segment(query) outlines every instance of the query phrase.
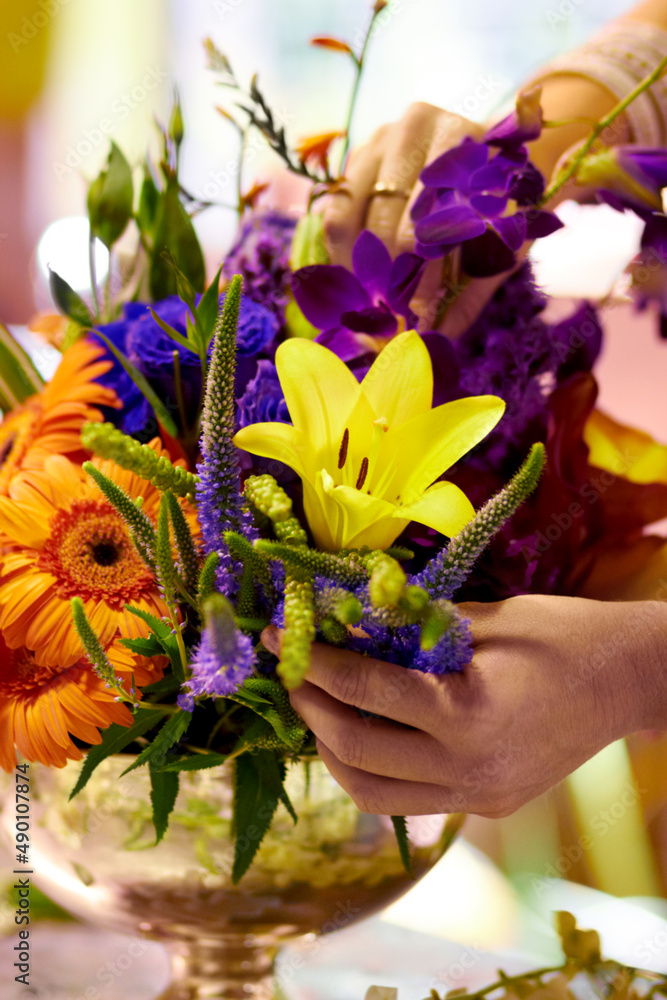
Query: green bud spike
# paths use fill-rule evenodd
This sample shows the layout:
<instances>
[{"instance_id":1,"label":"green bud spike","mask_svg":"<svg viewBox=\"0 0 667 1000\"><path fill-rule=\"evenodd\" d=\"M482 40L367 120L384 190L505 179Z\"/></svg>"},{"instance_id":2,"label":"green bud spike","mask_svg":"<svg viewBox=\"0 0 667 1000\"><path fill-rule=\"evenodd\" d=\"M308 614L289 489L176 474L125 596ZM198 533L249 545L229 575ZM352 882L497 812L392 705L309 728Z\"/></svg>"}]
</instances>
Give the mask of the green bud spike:
<instances>
[{"instance_id":1,"label":"green bud spike","mask_svg":"<svg viewBox=\"0 0 667 1000\"><path fill-rule=\"evenodd\" d=\"M199 571L199 559L194 539L187 521L176 498L170 490L163 495L167 498L170 518L179 559L179 570L185 588L189 595L194 595L196 591Z\"/></svg>"},{"instance_id":2,"label":"green bud spike","mask_svg":"<svg viewBox=\"0 0 667 1000\"><path fill-rule=\"evenodd\" d=\"M269 701L274 705L280 721L279 730L284 750L285 743L294 752L299 750L307 733L307 728L298 713L293 709L287 692L282 684L269 678L251 677L246 680L243 687L255 694L259 695Z\"/></svg>"},{"instance_id":3,"label":"green bud spike","mask_svg":"<svg viewBox=\"0 0 667 1000\"><path fill-rule=\"evenodd\" d=\"M313 575L306 570L285 566L284 612L285 626L280 661L277 668L278 673L289 690L299 686L310 665L311 645L315 638L315 625Z\"/></svg>"},{"instance_id":4,"label":"green bud spike","mask_svg":"<svg viewBox=\"0 0 667 1000\"><path fill-rule=\"evenodd\" d=\"M219 557L216 552L212 552L207 557L200 572L197 590L197 596L200 610L204 603L216 590L216 574L219 561Z\"/></svg>"},{"instance_id":5,"label":"green bud spike","mask_svg":"<svg viewBox=\"0 0 667 1000\"><path fill-rule=\"evenodd\" d=\"M361 619L363 612L362 604L355 595L341 587L326 586L317 593L316 600L316 611L318 619L323 619L327 617L332 617L343 625L354 625Z\"/></svg>"},{"instance_id":6,"label":"green bud spike","mask_svg":"<svg viewBox=\"0 0 667 1000\"><path fill-rule=\"evenodd\" d=\"M331 616L325 616L321 621L319 627L327 643L331 645L343 646L349 638L349 634L346 627L336 619Z\"/></svg>"},{"instance_id":7,"label":"green bud spike","mask_svg":"<svg viewBox=\"0 0 667 1000\"><path fill-rule=\"evenodd\" d=\"M223 536L231 557L243 563L245 569L250 569L252 578L261 585L269 601L274 601L274 589L270 570L264 558L256 551L251 543L240 533L228 531Z\"/></svg>"},{"instance_id":8,"label":"green bud spike","mask_svg":"<svg viewBox=\"0 0 667 1000\"><path fill-rule=\"evenodd\" d=\"M434 647L450 626L457 612L455 606L448 601L439 601L430 604L423 619L421 628L420 645L423 650L430 650Z\"/></svg>"},{"instance_id":9,"label":"green bud spike","mask_svg":"<svg viewBox=\"0 0 667 1000\"><path fill-rule=\"evenodd\" d=\"M173 604L176 573L171 544L168 499L165 493L161 498L158 519L156 546L156 563L158 580L163 590L165 598L168 604Z\"/></svg>"},{"instance_id":10,"label":"green bud spike","mask_svg":"<svg viewBox=\"0 0 667 1000\"><path fill-rule=\"evenodd\" d=\"M405 572L399 564L384 552L376 551L365 557L363 561L370 572L369 593L372 604L378 607L385 606L391 607L397 605L404 591L407 580Z\"/></svg>"},{"instance_id":11,"label":"green bud spike","mask_svg":"<svg viewBox=\"0 0 667 1000\"><path fill-rule=\"evenodd\" d=\"M110 690L115 691L118 698L123 701L136 705L137 701L136 696L127 692L109 660L98 638L87 617L83 602L79 597L71 598L70 606L75 627L86 654L95 672L105 683Z\"/></svg>"},{"instance_id":12,"label":"green bud spike","mask_svg":"<svg viewBox=\"0 0 667 1000\"><path fill-rule=\"evenodd\" d=\"M256 590L251 565L245 565L243 570L236 608L237 614L244 618L253 618L256 614Z\"/></svg>"},{"instance_id":13,"label":"green bud spike","mask_svg":"<svg viewBox=\"0 0 667 1000\"><path fill-rule=\"evenodd\" d=\"M140 443L108 423L86 423L81 432L81 439L85 448L106 459L111 460L123 468L149 481L160 490L171 490L176 496L187 497L192 503L196 499L195 494L198 477L180 467L173 465L166 456L160 456L151 448Z\"/></svg>"},{"instance_id":14,"label":"green bud spike","mask_svg":"<svg viewBox=\"0 0 667 1000\"><path fill-rule=\"evenodd\" d=\"M495 496L488 501L468 524L450 542L447 548L430 562L418 578L425 586L433 598L450 598L467 578L475 562L492 537L513 514L536 486L545 463L545 449L543 443L536 443L532 447L524 463L509 483Z\"/></svg>"},{"instance_id":15,"label":"green bud spike","mask_svg":"<svg viewBox=\"0 0 667 1000\"><path fill-rule=\"evenodd\" d=\"M156 537L155 530L151 521L141 509L140 505L136 503L119 487L99 470L90 462L84 462L83 467L84 471L94 480L105 497L126 523L139 553L144 561L152 571L156 572L155 559Z\"/></svg>"},{"instance_id":16,"label":"green bud spike","mask_svg":"<svg viewBox=\"0 0 667 1000\"><path fill-rule=\"evenodd\" d=\"M330 553L319 552L304 546L292 545L259 538L254 544L255 551L271 559L281 561L287 566L300 567L311 572L315 575L322 575L354 587L368 580L368 573L360 562L356 561L353 555L343 558Z\"/></svg>"},{"instance_id":17,"label":"green bud spike","mask_svg":"<svg viewBox=\"0 0 667 1000\"><path fill-rule=\"evenodd\" d=\"M292 501L286 493L276 482L272 476L266 475L249 477L244 486L244 494L249 505L271 521L275 535L279 540L292 545L304 545L308 542L306 533L296 517L292 513Z\"/></svg>"},{"instance_id":18,"label":"green bud spike","mask_svg":"<svg viewBox=\"0 0 667 1000\"><path fill-rule=\"evenodd\" d=\"M393 546L383 551L388 555L399 562L405 562L411 560L414 556L414 552L406 548L398 546Z\"/></svg>"}]
</instances>

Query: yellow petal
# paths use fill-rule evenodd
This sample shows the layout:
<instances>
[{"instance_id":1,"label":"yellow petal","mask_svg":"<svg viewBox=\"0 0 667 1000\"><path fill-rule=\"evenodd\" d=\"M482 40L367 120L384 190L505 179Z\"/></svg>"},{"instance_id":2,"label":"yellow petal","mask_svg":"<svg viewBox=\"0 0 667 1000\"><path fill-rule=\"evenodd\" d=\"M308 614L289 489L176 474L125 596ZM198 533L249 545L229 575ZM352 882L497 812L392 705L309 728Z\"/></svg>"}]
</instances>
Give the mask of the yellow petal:
<instances>
[{"instance_id":1,"label":"yellow petal","mask_svg":"<svg viewBox=\"0 0 667 1000\"><path fill-rule=\"evenodd\" d=\"M433 482L488 434L498 422L504 412L505 404L499 397L488 395L461 399L449 402L416 417L402 426L387 432L372 488L373 492L397 504L413 501Z\"/></svg>"},{"instance_id":2,"label":"yellow petal","mask_svg":"<svg viewBox=\"0 0 667 1000\"><path fill-rule=\"evenodd\" d=\"M430 356L422 338L414 331L409 331L393 338L377 357L361 384L361 388L374 410L377 417L386 417L389 428L395 427L431 409L433 393L433 376Z\"/></svg>"},{"instance_id":3,"label":"yellow petal","mask_svg":"<svg viewBox=\"0 0 667 1000\"><path fill-rule=\"evenodd\" d=\"M301 338L295 338L286 341L278 347L275 360L279 378L293 426L307 434L312 451L319 452L325 449L338 451L349 414L361 394L359 383L348 367L330 350L312 341Z\"/></svg>"},{"instance_id":4,"label":"yellow petal","mask_svg":"<svg viewBox=\"0 0 667 1000\"><path fill-rule=\"evenodd\" d=\"M599 410L593 410L584 428L584 439L589 448L589 463L595 466L612 472L617 475L636 483L667 482L667 446L659 443L648 434L638 429L621 424Z\"/></svg>"},{"instance_id":5,"label":"yellow petal","mask_svg":"<svg viewBox=\"0 0 667 1000\"><path fill-rule=\"evenodd\" d=\"M417 521L430 527L449 537L456 535L473 517L475 513L473 506L459 487L447 480L435 484L412 503L398 506L393 517Z\"/></svg>"},{"instance_id":6,"label":"yellow petal","mask_svg":"<svg viewBox=\"0 0 667 1000\"><path fill-rule=\"evenodd\" d=\"M256 455L277 460L293 468L302 478L305 474L304 461L303 436L291 425L279 422L269 422L249 425L238 431L232 440L235 446Z\"/></svg>"},{"instance_id":7,"label":"yellow petal","mask_svg":"<svg viewBox=\"0 0 667 1000\"><path fill-rule=\"evenodd\" d=\"M365 545L374 548L385 548L393 542L407 522L398 522L394 517L395 506L348 486L334 486L331 478L324 471L321 475L317 490L327 524L330 537L328 551L346 547L359 547ZM306 506L308 517L316 542L321 543Z\"/></svg>"}]
</instances>

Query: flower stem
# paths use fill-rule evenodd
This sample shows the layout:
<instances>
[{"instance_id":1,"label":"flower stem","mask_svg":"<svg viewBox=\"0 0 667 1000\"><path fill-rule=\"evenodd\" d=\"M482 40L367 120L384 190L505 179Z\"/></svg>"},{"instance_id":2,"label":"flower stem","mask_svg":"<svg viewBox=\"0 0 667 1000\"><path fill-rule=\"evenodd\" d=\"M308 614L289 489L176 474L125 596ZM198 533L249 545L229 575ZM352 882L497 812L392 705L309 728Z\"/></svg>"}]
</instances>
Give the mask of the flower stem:
<instances>
[{"instance_id":1,"label":"flower stem","mask_svg":"<svg viewBox=\"0 0 667 1000\"><path fill-rule=\"evenodd\" d=\"M595 142L606 128L639 96L661 77L667 66L667 56L660 61L657 67L605 116L594 127L590 135L569 164L562 169L553 184L545 193L537 207L541 207L555 196L576 172L579 166Z\"/></svg>"},{"instance_id":2,"label":"flower stem","mask_svg":"<svg viewBox=\"0 0 667 1000\"><path fill-rule=\"evenodd\" d=\"M88 254L89 258L89 265L91 285L92 292L95 309L95 319L98 321L102 319L100 311L100 306L97 287L95 256L95 247L94 249L95 237L91 234L89 240Z\"/></svg>"},{"instance_id":3,"label":"flower stem","mask_svg":"<svg viewBox=\"0 0 667 1000\"><path fill-rule=\"evenodd\" d=\"M350 99L345 126L345 136L340 161L339 174L343 174L350 143L350 131L354 115L366 54L375 21L382 8L376 5L373 10L372 16L367 30L364 39L359 57L355 59L356 69L355 78Z\"/></svg>"}]
</instances>

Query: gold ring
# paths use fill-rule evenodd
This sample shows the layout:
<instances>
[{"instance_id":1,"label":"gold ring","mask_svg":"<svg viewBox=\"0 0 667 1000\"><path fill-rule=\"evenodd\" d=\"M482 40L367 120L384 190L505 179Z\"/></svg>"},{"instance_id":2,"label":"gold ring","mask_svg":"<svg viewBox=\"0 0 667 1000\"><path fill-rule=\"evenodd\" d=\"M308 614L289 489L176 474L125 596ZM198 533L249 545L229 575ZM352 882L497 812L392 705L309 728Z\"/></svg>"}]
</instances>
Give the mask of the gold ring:
<instances>
[{"instance_id":1,"label":"gold ring","mask_svg":"<svg viewBox=\"0 0 667 1000\"><path fill-rule=\"evenodd\" d=\"M373 185L369 197L371 198L377 196L397 197L409 199L411 192L408 190L400 188L390 183L379 181Z\"/></svg>"}]
</instances>

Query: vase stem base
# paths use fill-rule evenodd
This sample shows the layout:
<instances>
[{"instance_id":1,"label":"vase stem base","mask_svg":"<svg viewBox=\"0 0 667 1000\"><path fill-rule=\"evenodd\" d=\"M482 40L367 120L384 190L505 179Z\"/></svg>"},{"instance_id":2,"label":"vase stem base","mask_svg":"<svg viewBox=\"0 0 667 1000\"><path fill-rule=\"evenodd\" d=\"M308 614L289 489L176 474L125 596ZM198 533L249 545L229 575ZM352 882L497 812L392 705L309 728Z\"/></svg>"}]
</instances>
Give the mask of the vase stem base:
<instances>
[{"instance_id":1,"label":"vase stem base","mask_svg":"<svg viewBox=\"0 0 667 1000\"><path fill-rule=\"evenodd\" d=\"M250 936L212 941L181 942L177 945L171 944L172 977L169 987L160 995L159 1000L272 1000L274 994L273 983L273 969L277 948L259 943Z\"/></svg>"}]
</instances>

